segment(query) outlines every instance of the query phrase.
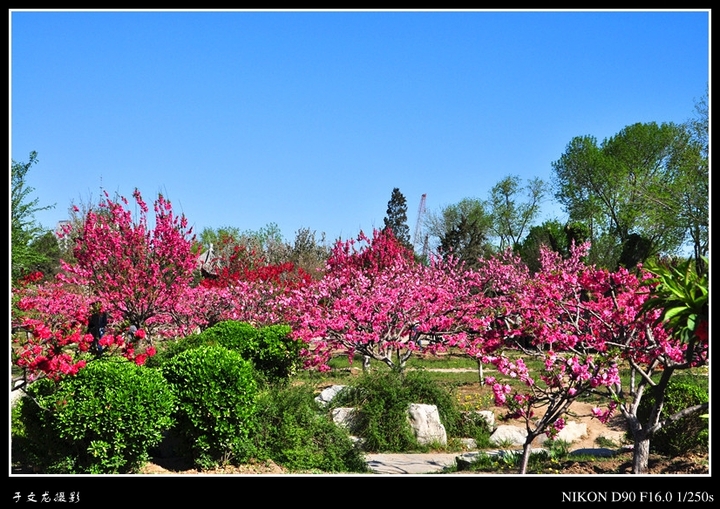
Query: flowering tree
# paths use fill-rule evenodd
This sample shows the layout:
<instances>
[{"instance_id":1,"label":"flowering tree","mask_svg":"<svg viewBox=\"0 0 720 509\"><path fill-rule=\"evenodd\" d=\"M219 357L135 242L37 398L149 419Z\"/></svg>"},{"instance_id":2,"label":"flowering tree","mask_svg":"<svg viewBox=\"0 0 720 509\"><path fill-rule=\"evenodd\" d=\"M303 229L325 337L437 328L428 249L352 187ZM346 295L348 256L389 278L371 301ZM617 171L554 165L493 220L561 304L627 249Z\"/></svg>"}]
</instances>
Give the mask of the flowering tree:
<instances>
[{"instance_id":1,"label":"flowering tree","mask_svg":"<svg viewBox=\"0 0 720 509\"><path fill-rule=\"evenodd\" d=\"M522 419L526 422L527 435L519 470L525 474L533 440L543 433L553 438L564 426L564 416L573 401L582 395L619 383L617 356L607 350L607 341L614 336L613 323L603 320L593 311L587 290L590 283L597 283L607 276L587 270L581 260L587 249L588 245L572 250L571 257L565 261L556 253L546 250L541 251L541 270L532 277L519 260L506 254L506 263L492 262L483 269L493 271L498 275L491 279L501 283L493 293L500 302L492 307L504 310L502 324L509 338L529 338L530 345L518 345L543 360L543 371L531 374L522 358L509 358L505 353L483 356L483 361L493 364L501 375L519 380L525 388L514 388L493 377L487 377L485 383L492 387L497 405L507 407L509 416ZM539 409L543 409L542 415L535 414ZM611 305L603 311L613 310Z\"/></svg>"},{"instance_id":2,"label":"flowering tree","mask_svg":"<svg viewBox=\"0 0 720 509\"><path fill-rule=\"evenodd\" d=\"M100 342L109 356L118 354L142 364L148 355L155 354L152 346L139 347L147 332L164 325L161 320L175 307L178 297L188 288L196 262L185 218L174 217L170 203L160 196L155 203L155 229L149 229L147 218L148 208L137 189L133 195L141 211L139 222L133 222L125 198L116 203L107 196L97 210L90 210L74 240L74 264L62 262L64 272L58 275L56 281L38 285L28 285L14 293L13 327L26 333L14 335L14 364L24 369L30 381L43 376L56 378L77 372L91 357L87 352L93 338L86 332L92 303L99 302L109 315L107 331ZM127 335L131 325L135 326L132 336ZM65 234L72 233L69 226Z\"/></svg>"},{"instance_id":3,"label":"flowering tree","mask_svg":"<svg viewBox=\"0 0 720 509\"><path fill-rule=\"evenodd\" d=\"M93 300L80 290L61 282L55 281L37 285L27 284L16 290L17 300L13 310L13 335L12 362L22 370L22 384L13 384L13 389L22 388L26 383L45 377L57 380L63 376L75 374L94 357L88 353L94 337L87 332L88 318ZM111 327L100 341L107 355L120 355L142 365L147 357L155 354L154 347L138 348L135 340L144 337L143 329L136 330L134 337L128 337L124 331Z\"/></svg>"},{"instance_id":4,"label":"flowering tree","mask_svg":"<svg viewBox=\"0 0 720 509\"><path fill-rule=\"evenodd\" d=\"M485 382L493 388L496 404L507 407L510 415L524 419L528 433L520 468L521 473L525 473L532 440L541 434L555 436L564 426L563 416L573 401L583 394L594 393L609 396L610 402L606 410L594 409L594 415L606 423L618 406L633 430L635 441L634 473L645 473L647 466L650 434L658 428L656 418L643 428L636 416L642 392L631 389L630 402L622 403L625 397L618 374L620 363L628 359L632 368L642 372L643 384L652 384L651 375L659 367L664 369L659 387L686 356L687 348L670 335L661 321L659 311L644 308L650 292L643 285L644 276L639 277L623 269L613 272L586 266L581 260L590 246L586 245L571 248L570 258L564 260L556 253L543 249L541 253L541 271L518 286L513 298L508 298L502 290L496 293L504 298L503 305L512 319L506 320L508 336L521 336L529 338L537 356L542 357L544 368L540 373L531 375L522 359L511 359L504 355L485 356L484 360L495 365L502 375L514 378L523 383L525 389L514 389L493 377L488 377ZM520 281L517 276L509 276L520 264L495 265L500 282L504 273L506 279ZM693 353L694 364L685 364L681 367L694 365L706 358L706 352ZM541 407L545 413L539 417L534 414Z\"/></svg>"},{"instance_id":5,"label":"flowering tree","mask_svg":"<svg viewBox=\"0 0 720 509\"><path fill-rule=\"evenodd\" d=\"M230 235L225 235L220 239L218 254L213 258L211 272L205 271L202 279L196 287L188 288L179 298L171 316L173 323L178 327L171 332L180 333L187 333L198 329L202 330L224 320L242 321L258 326L275 324L282 320L275 312L276 300L285 293L309 284L312 278L308 273L291 262L273 264L267 263L265 255L257 249L240 244Z\"/></svg>"},{"instance_id":6,"label":"flowering tree","mask_svg":"<svg viewBox=\"0 0 720 509\"><path fill-rule=\"evenodd\" d=\"M95 299L101 301L115 320L152 332L164 325L178 298L190 285L196 265L196 257L193 251L192 229L188 228L185 216L174 216L170 202L160 195L154 204L154 228L148 225L148 207L136 189L133 196L140 210L138 222L133 221L131 212L125 208L128 202L123 196L119 201L112 201L106 192L98 210L90 210L75 241L74 253L76 264L62 263L64 273L59 276L64 282L88 289Z\"/></svg>"},{"instance_id":7,"label":"flowering tree","mask_svg":"<svg viewBox=\"0 0 720 509\"><path fill-rule=\"evenodd\" d=\"M673 374L677 371L707 365L709 352L708 318L709 314L708 300L709 296L707 273L698 274L689 261L677 268L656 264L649 264L643 283L645 288L639 288L637 298L641 307L635 305L632 309L638 310L640 323L645 324L645 333L623 338L619 344L634 373L638 373L640 377L637 387L632 386L627 394L613 391L618 407L625 418L634 439L633 472L640 474L647 473L651 437L666 424L687 416L707 412L708 403L685 408L662 420L661 415L666 389ZM642 397L651 389L655 395L650 413L646 421L642 422L637 413ZM702 265L706 271L709 266L705 258Z\"/></svg>"},{"instance_id":8,"label":"flowering tree","mask_svg":"<svg viewBox=\"0 0 720 509\"><path fill-rule=\"evenodd\" d=\"M402 369L413 351L434 352L463 340L468 329L485 327L484 319L476 317L465 298L472 290L471 280L465 280L460 266L452 262L434 262L428 267L415 262L412 252L399 244L390 231L375 230L371 239L360 232L356 240L338 241L332 250L323 279L291 292L279 301L286 321L292 326L294 336L310 343L312 350L303 352L307 357L306 366L327 370L327 362L333 353L339 351L346 353L351 360L356 352L366 357L365 368L371 358L385 363L392 368Z\"/></svg>"}]
</instances>

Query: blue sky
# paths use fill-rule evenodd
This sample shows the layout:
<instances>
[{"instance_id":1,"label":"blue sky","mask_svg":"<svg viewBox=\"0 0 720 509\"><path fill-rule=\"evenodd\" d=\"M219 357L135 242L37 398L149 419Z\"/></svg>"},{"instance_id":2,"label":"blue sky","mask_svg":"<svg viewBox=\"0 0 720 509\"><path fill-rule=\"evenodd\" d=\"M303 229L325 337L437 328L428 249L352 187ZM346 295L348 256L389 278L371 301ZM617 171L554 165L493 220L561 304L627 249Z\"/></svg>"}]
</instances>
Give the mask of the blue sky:
<instances>
[{"instance_id":1,"label":"blue sky","mask_svg":"<svg viewBox=\"0 0 720 509\"><path fill-rule=\"evenodd\" d=\"M31 151L37 151L39 161L27 175L39 204L56 206L35 216L48 229L67 216L71 203L97 202L103 189L130 198L137 187L149 203L160 192L171 200L175 211L184 213L196 231L227 226L253 231L275 222L289 242L300 227L326 233L328 241L381 227L393 187L398 187L408 201L408 225L413 233L422 193L430 213L466 198L487 199L491 188L506 176L552 180L552 166L574 136L593 135L600 141L637 122L684 122L695 115L695 103L705 94L709 80L709 11L401 11L397 12L349 11L11 11L10 159L26 162ZM539 220L564 217L553 196L549 196Z\"/></svg>"}]
</instances>

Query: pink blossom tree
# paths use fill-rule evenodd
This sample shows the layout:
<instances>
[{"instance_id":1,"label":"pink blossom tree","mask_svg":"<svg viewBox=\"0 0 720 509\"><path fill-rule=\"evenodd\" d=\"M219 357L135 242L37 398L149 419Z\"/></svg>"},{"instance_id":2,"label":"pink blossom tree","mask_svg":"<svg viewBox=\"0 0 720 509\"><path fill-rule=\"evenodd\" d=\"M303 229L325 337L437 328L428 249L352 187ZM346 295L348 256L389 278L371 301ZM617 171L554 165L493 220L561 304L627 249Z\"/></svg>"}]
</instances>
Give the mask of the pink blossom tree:
<instances>
[{"instance_id":1,"label":"pink blossom tree","mask_svg":"<svg viewBox=\"0 0 720 509\"><path fill-rule=\"evenodd\" d=\"M82 226L73 239L75 263L61 262L63 270L54 282L38 285L29 285L14 294L13 329L25 332L14 336L13 362L24 370L29 381L44 376L56 378L73 373L84 366L90 356L86 354L93 337L87 331L91 303L100 302L109 315L107 331L100 343L109 355L122 355L140 364L150 355L154 355L154 348L141 341L151 331L165 325L162 320L175 306L179 296L185 292L192 278L195 260L185 218L174 216L170 203L161 196L155 203L154 229L148 226L148 208L137 189L133 195L140 209L140 219L135 223L125 206L128 200L113 201L106 194L98 209L89 211ZM132 338L126 335L131 324L137 328Z\"/></svg>"},{"instance_id":2,"label":"pink blossom tree","mask_svg":"<svg viewBox=\"0 0 720 509\"><path fill-rule=\"evenodd\" d=\"M437 261L426 267L416 262L411 252L399 244L389 231L375 230L371 239L360 232L356 240L338 241L333 249L323 279L296 290L278 300L281 315L292 327L294 336L309 343L310 349L303 352L307 357L306 366L328 370L327 362L335 352L344 352L351 360L356 352L364 356L366 369L369 359L379 360L392 368L402 369L413 352L435 352L464 340L469 329L483 329L486 324L485 318L477 317L466 298L473 290L472 281L466 278L461 266L452 260L447 262Z\"/></svg>"},{"instance_id":3,"label":"pink blossom tree","mask_svg":"<svg viewBox=\"0 0 720 509\"><path fill-rule=\"evenodd\" d=\"M520 465L520 473L526 472L532 441L542 433L554 437L564 427L564 416L572 402L580 396L595 393L609 397L609 407L605 410L595 408L594 415L606 423L618 406L633 430L635 440L634 473L644 473L647 468L649 436L656 428L657 420L651 422L649 427L643 427L637 418L637 409L642 393L631 388L630 394L624 393L620 383L619 368L625 360L630 361L630 366L643 374L644 383L652 383L651 374L659 367L664 368L662 380L681 364L686 355L686 347L672 338L659 318L659 313L642 307L651 293L643 284L643 279L623 269L613 272L586 266L581 260L589 246L572 247L569 259L563 260L558 254L545 249L541 250L541 270L531 278L518 263L499 264L492 262L490 268L498 274L497 281L515 280L516 293L511 295L501 288L495 294L504 301L494 309L506 309L507 337L529 338L530 344L524 351L542 358L544 367L540 372L531 374L522 358L509 357L505 354L485 356L484 360L495 365L501 375L518 380L526 389L513 388L494 377L488 377L485 382L492 387L498 405L507 407L509 415L525 419L527 436ZM705 358L701 352L692 356L699 360ZM535 415L540 408L543 415Z\"/></svg>"},{"instance_id":4,"label":"pink blossom tree","mask_svg":"<svg viewBox=\"0 0 720 509\"><path fill-rule=\"evenodd\" d=\"M73 375L95 357L88 354L93 336L87 332L88 320L92 299L79 289L58 281L18 288L13 320L13 335L12 362L23 371L16 381L22 384L14 384L13 389L22 388L29 382L45 377L57 380L66 375ZM100 341L107 355L120 355L139 364L143 363L147 356L155 354L154 347L139 348L121 331L110 329ZM139 330L135 333L141 337L145 331Z\"/></svg>"},{"instance_id":5,"label":"pink blossom tree","mask_svg":"<svg viewBox=\"0 0 720 509\"><path fill-rule=\"evenodd\" d=\"M503 262L491 260L478 270L490 281L498 281L498 286L491 285L489 291L498 302L492 305L493 309L502 311L501 329L505 331L507 341L516 340L515 347L543 360L543 369L538 373L530 373L522 357L510 356L504 350L498 355L485 355L483 361L493 364L501 375L517 380L524 389L503 382L495 377L487 377L485 383L492 387L496 404L508 408L508 416L525 420L527 434L519 469L520 473L526 473L533 440L543 433L553 438L564 426L564 417L573 401L601 387L619 383L617 355L607 355L606 340L610 331L599 329L585 306L587 297L583 283L584 265L581 260L588 246L573 249L569 260L562 260L555 252L541 250L541 270L532 277L519 259L506 254ZM523 344L520 339L527 339L530 344ZM494 272L495 277L487 277Z\"/></svg>"},{"instance_id":6,"label":"pink blossom tree","mask_svg":"<svg viewBox=\"0 0 720 509\"><path fill-rule=\"evenodd\" d=\"M612 391L616 404L626 421L634 439L633 472L639 474L647 473L651 438L664 426L684 417L707 412L708 403L686 407L665 418L661 418L666 390L671 378L677 372L705 366L709 363L709 296L707 272L697 273L689 260L678 268L655 264L651 264L643 274L643 279L632 302L620 304L639 311L638 321L645 326L644 332L619 338L618 345L632 370L631 386L628 391ZM643 422L638 414L639 403L651 390L654 396L649 415ZM701 268L707 271L709 265L706 258ZM636 373L640 380L635 384Z\"/></svg>"},{"instance_id":7,"label":"pink blossom tree","mask_svg":"<svg viewBox=\"0 0 720 509\"><path fill-rule=\"evenodd\" d=\"M167 316L172 312L179 297L190 286L197 261L193 248L194 238L184 216L175 216L170 202L160 194L154 204L154 224L152 228L148 224L149 208L136 189L133 195L140 212L138 220L134 222L131 211L126 208L128 201L123 197L116 201L110 199L107 193L98 210L90 210L76 238L74 250L75 264L62 263L63 273L58 276L66 283L85 288L108 309L110 316L116 321L144 329L150 334L165 325Z\"/></svg>"}]
</instances>

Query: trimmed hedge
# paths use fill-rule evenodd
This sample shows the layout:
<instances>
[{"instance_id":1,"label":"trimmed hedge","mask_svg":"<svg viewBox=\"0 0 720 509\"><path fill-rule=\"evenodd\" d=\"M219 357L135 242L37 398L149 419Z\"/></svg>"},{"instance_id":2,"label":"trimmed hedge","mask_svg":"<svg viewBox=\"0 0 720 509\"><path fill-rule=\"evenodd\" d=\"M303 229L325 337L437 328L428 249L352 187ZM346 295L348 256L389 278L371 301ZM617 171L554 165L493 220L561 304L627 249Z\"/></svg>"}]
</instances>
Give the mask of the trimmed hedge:
<instances>
[{"instance_id":1,"label":"trimmed hedge","mask_svg":"<svg viewBox=\"0 0 720 509\"><path fill-rule=\"evenodd\" d=\"M293 339L290 334L292 329L286 325L271 325L257 328L247 323L234 321L223 321L202 332L201 335L207 344L218 344L237 352L244 358L251 361L256 369L271 383L286 382L296 371L300 364L299 353L303 346L302 342Z\"/></svg>"}]
</instances>

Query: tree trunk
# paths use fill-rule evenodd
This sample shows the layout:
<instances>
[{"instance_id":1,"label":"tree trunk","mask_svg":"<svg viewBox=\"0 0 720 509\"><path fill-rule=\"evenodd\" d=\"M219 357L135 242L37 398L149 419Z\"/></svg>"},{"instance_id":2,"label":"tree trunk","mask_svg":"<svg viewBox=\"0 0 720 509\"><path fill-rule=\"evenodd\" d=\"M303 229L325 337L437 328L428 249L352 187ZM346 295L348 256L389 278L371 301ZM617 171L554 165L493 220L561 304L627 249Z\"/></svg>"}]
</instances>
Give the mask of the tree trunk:
<instances>
[{"instance_id":1,"label":"tree trunk","mask_svg":"<svg viewBox=\"0 0 720 509\"><path fill-rule=\"evenodd\" d=\"M528 464L531 451L531 441L526 441L523 447L523 451L520 464L519 470L519 474L525 474L527 469Z\"/></svg>"},{"instance_id":2,"label":"tree trunk","mask_svg":"<svg viewBox=\"0 0 720 509\"><path fill-rule=\"evenodd\" d=\"M479 382L482 387L483 381L483 368L482 361L479 359L477 359L478 369Z\"/></svg>"},{"instance_id":3,"label":"tree trunk","mask_svg":"<svg viewBox=\"0 0 720 509\"><path fill-rule=\"evenodd\" d=\"M368 354L363 356L363 361L362 368L364 373L367 373L370 367L370 362L371 358Z\"/></svg>"},{"instance_id":4,"label":"tree trunk","mask_svg":"<svg viewBox=\"0 0 720 509\"><path fill-rule=\"evenodd\" d=\"M634 444L633 459L633 474L646 474L648 469L650 446L650 439L646 437L640 440L635 440Z\"/></svg>"}]
</instances>

